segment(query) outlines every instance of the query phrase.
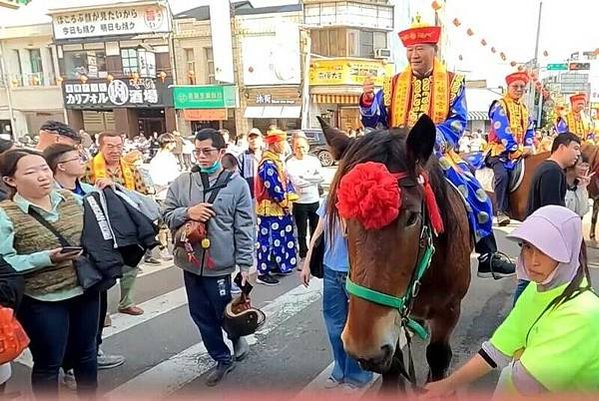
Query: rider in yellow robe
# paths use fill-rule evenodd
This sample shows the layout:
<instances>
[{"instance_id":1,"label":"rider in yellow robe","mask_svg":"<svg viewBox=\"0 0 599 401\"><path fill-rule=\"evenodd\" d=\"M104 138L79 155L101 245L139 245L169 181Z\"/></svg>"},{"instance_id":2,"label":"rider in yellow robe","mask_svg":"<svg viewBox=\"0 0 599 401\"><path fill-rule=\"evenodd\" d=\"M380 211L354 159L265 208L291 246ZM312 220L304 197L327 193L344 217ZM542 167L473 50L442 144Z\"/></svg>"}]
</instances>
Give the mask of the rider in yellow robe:
<instances>
[{"instance_id":1,"label":"rider in yellow robe","mask_svg":"<svg viewBox=\"0 0 599 401\"><path fill-rule=\"evenodd\" d=\"M515 266L510 262L496 256L497 247L492 228L492 204L481 185L470 171L468 164L461 159L454 150L466 127L467 113L464 76L447 71L443 64L436 56L437 44L440 38L441 28L437 26L427 26L418 22L411 28L399 33L400 39L406 48L409 64L404 71L396 75L380 90L375 93L372 79L368 78L364 85L364 92L359 100L363 126L373 128L412 127L423 113L429 115L436 124L437 129L435 153L446 178L461 194L465 202L471 230L476 244L476 251L480 254L478 276L483 277L505 277L515 274Z\"/></svg>"}]
</instances>

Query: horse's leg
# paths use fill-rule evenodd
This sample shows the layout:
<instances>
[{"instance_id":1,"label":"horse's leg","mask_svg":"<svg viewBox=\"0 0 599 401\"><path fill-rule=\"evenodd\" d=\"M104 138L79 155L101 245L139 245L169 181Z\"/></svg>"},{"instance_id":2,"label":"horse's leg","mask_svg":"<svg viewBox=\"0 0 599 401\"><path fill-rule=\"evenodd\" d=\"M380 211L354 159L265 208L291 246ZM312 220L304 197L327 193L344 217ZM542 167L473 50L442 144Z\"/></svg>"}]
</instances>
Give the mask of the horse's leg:
<instances>
[{"instance_id":1,"label":"horse's leg","mask_svg":"<svg viewBox=\"0 0 599 401\"><path fill-rule=\"evenodd\" d=\"M436 381L446 378L452 357L452 352L450 344L450 337L458 321L460 314L460 305L459 301L448 309L437 315L430 321L431 333L431 339L426 351L426 356L429 367L429 373L427 382Z\"/></svg>"},{"instance_id":2,"label":"horse's leg","mask_svg":"<svg viewBox=\"0 0 599 401\"><path fill-rule=\"evenodd\" d=\"M590 238L591 240L595 240L595 234L597 219L599 211L599 197L593 199L593 204L592 215L590 231Z\"/></svg>"},{"instance_id":3,"label":"horse's leg","mask_svg":"<svg viewBox=\"0 0 599 401\"><path fill-rule=\"evenodd\" d=\"M389 369L382 374L382 383L379 392L383 394L396 394L398 390L405 393L405 382L401 374L401 373L404 368L403 354L399 344L398 344Z\"/></svg>"}]
</instances>

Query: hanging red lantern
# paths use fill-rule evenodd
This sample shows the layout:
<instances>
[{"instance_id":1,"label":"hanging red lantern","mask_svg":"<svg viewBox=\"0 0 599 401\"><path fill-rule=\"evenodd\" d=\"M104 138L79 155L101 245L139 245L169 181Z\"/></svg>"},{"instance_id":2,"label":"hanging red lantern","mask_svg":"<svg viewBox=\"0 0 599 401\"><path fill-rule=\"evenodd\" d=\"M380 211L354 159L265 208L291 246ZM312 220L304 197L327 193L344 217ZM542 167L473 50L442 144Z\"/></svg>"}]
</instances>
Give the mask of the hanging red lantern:
<instances>
[{"instance_id":1,"label":"hanging red lantern","mask_svg":"<svg viewBox=\"0 0 599 401\"><path fill-rule=\"evenodd\" d=\"M513 68L514 67L518 64L514 61L511 61L510 64Z\"/></svg>"},{"instance_id":2,"label":"hanging red lantern","mask_svg":"<svg viewBox=\"0 0 599 401\"><path fill-rule=\"evenodd\" d=\"M436 11L440 10L442 7L442 6L439 2L435 0L435 1L432 2L431 7Z\"/></svg>"},{"instance_id":3,"label":"hanging red lantern","mask_svg":"<svg viewBox=\"0 0 599 401\"><path fill-rule=\"evenodd\" d=\"M546 49L543 53L544 58L545 57L548 57L549 55L548 51Z\"/></svg>"},{"instance_id":4,"label":"hanging red lantern","mask_svg":"<svg viewBox=\"0 0 599 401\"><path fill-rule=\"evenodd\" d=\"M58 76L57 78L56 76L56 81L57 85L61 85L64 79L60 76Z\"/></svg>"},{"instance_id":5,"label":"hanging red lantern","mask_svg":"<svg viewBox=\"0 0 599 401\"><path fill-rule=\"evenodd\" d=\"M524 67L521 65L520 64L517 68L517 70L521 72L522 71L524 70Z\"/></svg>"},{"instance_id":6,"label":"hanging red lantern","mask_svg":"<svg viewBox=\"0 0 599 401\"><path fill-rule=\"evenodd\" d=\"M469 36L473 36L474 35L474 31L470 28L468 28L467 31L466 31Z\"/></svg>"},{"instance_id":7,"label":"hanging red lantern","mask_svg":"<svg viewBox=\"0 0 599 401\"><path fill-rule=\"evenodd\" d=\"M485 39L481 39L481 44L482 46L486 46L487 45L487 41Z\"/></svg>"},{"instance_id":8,"label":"hanging red lantern","mask_svg":"<svg viewBox=\"0 0 599 401\"><path fill-rule=\"evenodd\" d=\"M112 74L108 74L106 78L109 82L112 82L114 80L114 76Z\"/></svg>"},{"instance_id":9,"label":"hanging red lantern","mask_svg":"<svg viewBox=\"0 0 599 401\"><path fill-rule=\"evenodd\" d=\"M88 80L89 78L85 75L81 75L79 79L80 79L80 80L84 85Z\"/></svg>"},{"instance_id":10,"label":"hanging red lantern","mask_svg":"<svg viewBox=\"0 0 599 401\"><path fill-rule=\"evenodd\" d=\"M453 22L453 24L457 27L459 27L461 24L460 20L458 18L454 18L452 22Z\"/></svg>"},{"instance_id":11,"label":"hanging red lantern","mask_svg":"<svg viewBox=\"0 0 599 401\"><path fill-rule=\"evenodd\" d=\"M164 84L165 81L165 77L166 79L167 75L164 71L160 71L159 76L159 77Z\"/></svg>"},{"instance_id":12,"label":"hanging red lantern","mask_svg":"<svg viewBox=\"0 0 599 401\"><path fill-rule=\"evenodd\" d=\"M491 47L491 51L492 53L496 53L496 48L495 47Z\"/></svg>"},{"instance_id":13,"label":"hanging red lantern","mask_svg":"<svg viewBox=\"0 0 599 401\"><path fill-rule=\"evenodd\" d=\"M508 60L507 59L506 55L504 54L506 53L500 52L500 58L504 61Z\"/></svg>"},{"instance_id":14,"label":"hanging red lantern","mask_svg":"<svg viewBox=\"0 0 599 401\"><path fill-rule=\"evenodd\" d=\"M463 61L463 56L461 55L459 55L458 58L460 61Z\"/></svg>"}]
</instances>

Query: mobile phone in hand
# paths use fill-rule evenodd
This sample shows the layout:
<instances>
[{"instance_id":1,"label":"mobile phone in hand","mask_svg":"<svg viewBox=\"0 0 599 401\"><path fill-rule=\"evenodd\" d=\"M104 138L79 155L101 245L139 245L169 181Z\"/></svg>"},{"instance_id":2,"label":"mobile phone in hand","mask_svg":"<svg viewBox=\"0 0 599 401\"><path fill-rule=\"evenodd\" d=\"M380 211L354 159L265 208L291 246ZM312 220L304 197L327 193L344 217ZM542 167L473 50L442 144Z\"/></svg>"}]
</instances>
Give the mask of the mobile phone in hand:
<instances>
[{"instance_id":1,"label":"mobile phone in hand","mask_svg":"<svg viewBox=\"0 0 599 401\"><path fill-rule=\"evenodd\" d=\"M247 280L245 284L245 285L242 286L242 277L241 273L238 273L234 279L235 284L241 289L243 293L247 296L249 295L253 288L253 287Z\"/></svg>"},{"instance_id":2,"label":"mobile phone in hand","mask_svg":"<svg viewBox=\"0 0 599 401\"><path fill-rule=\"evenodd\" d=\"M81 252L84 249L81 247L63 247L60 253L64 254L71 253Z\"/></svg>"}]
</instances>

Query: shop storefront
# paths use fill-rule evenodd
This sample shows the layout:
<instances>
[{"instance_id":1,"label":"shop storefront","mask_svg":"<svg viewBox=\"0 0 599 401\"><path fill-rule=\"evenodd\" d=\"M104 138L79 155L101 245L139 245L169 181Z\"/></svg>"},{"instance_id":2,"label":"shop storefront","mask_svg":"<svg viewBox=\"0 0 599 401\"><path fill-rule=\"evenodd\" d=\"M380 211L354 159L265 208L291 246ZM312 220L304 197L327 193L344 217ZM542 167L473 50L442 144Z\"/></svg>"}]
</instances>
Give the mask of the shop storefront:
<instances>
[{"instance_id":1,"label":"shop storefront","mask_svg":"<svg viewBox=\"0 0 599 401\"><path fill-rule=\"evenodd\" d=\"M382 87L389 77L393 75L394 69L393 65L381 60L375 60L348 58L334 58L336 59L314 60L310 66L310 126L319 126L315 116L322 116L333 125L343 130L356 129L361 127L359 108L359 98L362 92L362 85L368 75L372 76L376 86Z\"/></svg>"},{"instance_id":2,"label":"shop storefront","mask_svg":"<svg viewBox=\"0 0 599 401\"><path fill-rule=\"evenodd\" d=\"M63 94L68 115L70 121L80 121L83 128L91 133L107 130L115 130L122 131L132 137L138 134L149 136L155 132L159 134L166 132L174 127L174 120L170 85L173 80L146 78L142 79L91 79L83 83L79 80L63 81Z\"/></svg>"},{"instance_id":3,"label":"shop storefront","mask_svg":"<svg viewBox=\"0 0 599 401\"><path fill-rule=\"evenodd\" d=\"M236 133L235 114L235 109L238 105L237 87L232 85L187 85L173 87L173 95L174 105L178 112L179 130L184 136L190 135L203 128L226 129L234 134Z\"/></svg>"},{"instance_id":4,"label":"shop storefront","mask_svg":"<svg viewBox=\"0 0 599 401\"><path fill-rule=\"evenodd\" d=\"M125 133L131 137L141 134L148 136L174 130L176 126L176 114L173 105L172 89L173 79L171 60L172 49L168 35L171 31L171 12L163 1L132 1L125 4L104 4L93 7L56 8L49 12L52 17L54 43L57 47L57 55L65 107L69 124L75 128L83 128L90 132L112 130Z\"/></svg>"},{"instance_id":5,"label":"shop storefront","mask_svg":"<svg viewBox=\"0 0 599 401\"><path fill-rule=\"evenodd\" d=\"M244 113L244 118L248 119L251 127L257 128L264 132L267 130L268 126L273 125L285 130L301 129L301 90L299 86L293 86L291 87L276 87L254 88L246 88L245 93L247 100L247 106Z\"/></svg>"}]
</instances>

